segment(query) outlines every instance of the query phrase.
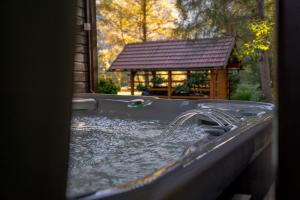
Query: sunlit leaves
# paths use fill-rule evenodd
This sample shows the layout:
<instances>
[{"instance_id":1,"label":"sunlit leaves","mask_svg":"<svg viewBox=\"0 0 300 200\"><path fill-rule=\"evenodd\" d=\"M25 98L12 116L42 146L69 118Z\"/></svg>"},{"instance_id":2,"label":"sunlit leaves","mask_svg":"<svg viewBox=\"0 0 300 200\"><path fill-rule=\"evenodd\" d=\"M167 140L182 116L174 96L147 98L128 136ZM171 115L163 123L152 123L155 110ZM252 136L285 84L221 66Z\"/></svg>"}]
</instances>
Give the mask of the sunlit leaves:
<instances>
[{"instance_id":1,"label":"sunlit leaves","mask_svg":"<svg viewBox=\"0 0 300 200\"><path fill-rule=\"evenodd\" d=\"M248 42L245 42L243 46L242 47L242 54L246 55L247 56L256 56L258 50L267 51L270 49L271 40L272 36L272 32L274 24L272 22L268 21L257 21L259 22L254 22L250 24L249 24L248 28L251 32L253 35L253 39Z\"/></svg>"}]
</instances>

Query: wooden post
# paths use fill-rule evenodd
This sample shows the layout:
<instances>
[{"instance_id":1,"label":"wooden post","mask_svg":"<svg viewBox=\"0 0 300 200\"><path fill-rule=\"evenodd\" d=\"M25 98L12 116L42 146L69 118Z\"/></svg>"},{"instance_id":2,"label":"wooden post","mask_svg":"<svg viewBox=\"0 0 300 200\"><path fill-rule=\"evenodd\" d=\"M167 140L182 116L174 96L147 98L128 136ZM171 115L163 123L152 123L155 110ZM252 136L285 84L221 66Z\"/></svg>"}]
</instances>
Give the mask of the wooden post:
<instances>
[{"instance_id":1,"label":"wooden post","mask_svg":"<svg viewBox=\"0 0 300 200\"><path fill-rule=\"evenodd\" d=\"M215 95L214 96L215 90L214 92L215 84L215 74L214 70L211 70L210 77L210 99L214 99Z\"/></svg>"},{"instance_id":2,"label":"wooden post","mask_svg":"<svg viewBox=\"0 0 300 200\"><path fill-rule=\"evenodd\" d=\"M218 90L218 98L221 99L228 99L228 77L227 70L223 69L218 71L218 86L217 84Z\"/></svg>"},{"instance_id":3,"label":"wooden post","mask_svg":"<svg viewBox=\"0 0 300 200\"><path fill-rule=\"evenodd\" d=\"M172 71L168 71L168 98L170 99L171 98L172 90Z\"/></svg>"},{"instance_id":4,"label":"wooden post","mask_svg":"<svg viewBox=\"0 0 300 200\"><path fill-rule=\"evenodd\" d=\"M145 82L145 86L148 87L149 85L149 72L147 71L144 72L145 74L144 78Z\"/></svg>"},{"instance_id":5,"label":"wooden post","mask_svg":"<svg viewBox=\"0 0 300 200\"><path fill-rule=\"evenodd\" d=\"M152 71L152 75L154 79L156 76L156 71ZM153 87L156 87L156 85L157 84L153 83Z\"/></svg>"},{"instance_id":6,"label":"wooden post","mask_svg":"<svg viewBox=\"0 0 300 200\"><path fill-rule=\"evenodd\" d=\"M135 73L135 71L131 71L130 76L130 85L131 95L134 95L134 79L136 71Z\"/></svg>"},{"instance_id":7,"label":"wooden post","mask_svg":"<svg viewBox=\"0 0 300 200\"><path fill-rule=\"evenodd\" d=\"M187 72L186 81L188 88L189 93L190 91L190 84L188 84L189 82L190 76L191 78L191 73L189 69Z\"/></svg>"},{"instance_id":8,"label":"wooden post","mask_svg":"<svg viewBox=\"0 0 300 200\"><path fill-rule=\"evenodd\" d=\"M187 73L187 81L190 77L190 70L188 70Z\"/></svg>"},{"instance_id":9,"label":"wooden post","mask_svg":"<svg viewBox=\"0 0 300 200\"><path fill-rule=\"evenodd\" d=\"M88 35L88 39L89 67L89 83L90 91L88 92L93 92L93 93L98 91L98 63L97 59L98 55L97 46L97 38L96 17L96 2L94 1L87 0L86 3L86 19L88 20L85 22L91 24L91 30L87 31Z\"/></svg>"}]
</instances>

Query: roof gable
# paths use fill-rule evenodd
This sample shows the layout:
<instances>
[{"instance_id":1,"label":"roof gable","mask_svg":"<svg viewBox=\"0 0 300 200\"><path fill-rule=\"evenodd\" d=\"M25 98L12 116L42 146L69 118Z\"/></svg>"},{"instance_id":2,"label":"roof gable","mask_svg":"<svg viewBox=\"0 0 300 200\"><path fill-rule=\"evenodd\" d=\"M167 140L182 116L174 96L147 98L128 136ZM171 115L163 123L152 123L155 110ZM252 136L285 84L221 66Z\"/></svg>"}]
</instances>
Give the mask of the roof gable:
<instances>
[{"instance_id":1,"label":"roof gable","mask_svg":"<svg viewBox=\"0 0 300 200\"><path fill-rule=\"evenodd\" d=\"M161 41L154 41L148 42L127 44L123 50L112 64L109 70L130 70L173 69L183 69L206 68L226 67L227 63L235 42L233 37L224 37L222 38L215 38L195 40L183 40Z\"/></svg>"}]
</instances>

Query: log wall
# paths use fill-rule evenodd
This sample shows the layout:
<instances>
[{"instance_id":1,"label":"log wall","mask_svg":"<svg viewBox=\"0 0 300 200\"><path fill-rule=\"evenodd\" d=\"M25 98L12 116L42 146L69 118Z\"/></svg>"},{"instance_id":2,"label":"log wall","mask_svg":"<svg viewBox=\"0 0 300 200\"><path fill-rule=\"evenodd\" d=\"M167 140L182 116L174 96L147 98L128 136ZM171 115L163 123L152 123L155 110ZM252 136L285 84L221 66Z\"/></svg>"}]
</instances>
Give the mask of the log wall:
<instances>
[{"instance_id":1,"label":"log wall","mask_svg":"<svg viewBox=\"0 0 300 200\"><path fill-rule=\"evenodd\" d=\"M73 93L97 92L97 72L97 46L96 23L96 9L95 0L77 0L76 13L76 33L75 38L74 57L73 80Z\"/></svg>"}]
</instances>

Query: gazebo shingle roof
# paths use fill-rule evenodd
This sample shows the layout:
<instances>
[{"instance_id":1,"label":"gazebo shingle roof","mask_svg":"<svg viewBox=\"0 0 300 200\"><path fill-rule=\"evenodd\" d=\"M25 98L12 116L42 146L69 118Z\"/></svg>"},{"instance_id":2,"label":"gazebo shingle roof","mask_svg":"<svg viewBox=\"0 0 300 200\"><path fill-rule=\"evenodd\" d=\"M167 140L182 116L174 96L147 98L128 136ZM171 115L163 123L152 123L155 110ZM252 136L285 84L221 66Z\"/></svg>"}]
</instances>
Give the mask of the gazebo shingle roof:
<instances>
[{"instance_id":1,"label":"gazebo shingle roof","mask_svg":"<svg viewBox=\"0 0 300 200\"><path fill-rule=\"evenodd\" d=\"M112 64L109 70L140 70L179 69L210 68L225 68L235 43L234 37L224 37L222 38L215 38L195 40L182 40L160 41L154 41L148 42L127 44L123 50Z\"/></svg>"}]
</instances>

